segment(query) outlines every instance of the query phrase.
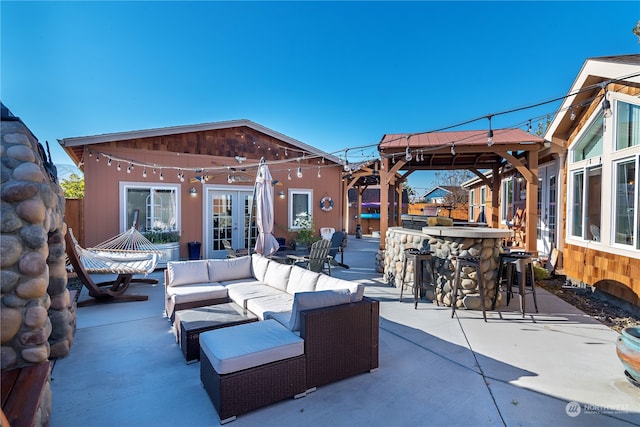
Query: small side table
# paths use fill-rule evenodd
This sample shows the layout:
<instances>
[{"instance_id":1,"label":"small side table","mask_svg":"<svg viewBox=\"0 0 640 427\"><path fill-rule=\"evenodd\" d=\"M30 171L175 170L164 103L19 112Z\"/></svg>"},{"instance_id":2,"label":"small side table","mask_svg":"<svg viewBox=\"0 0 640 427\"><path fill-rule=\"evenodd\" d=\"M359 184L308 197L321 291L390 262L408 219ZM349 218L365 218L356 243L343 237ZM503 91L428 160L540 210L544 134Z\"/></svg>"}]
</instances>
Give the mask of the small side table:
<instances>
[{"instance_id":1,"label":"small side table","mask_svg":"<svg viewBox=\"0 0 640 427\"><path fill-rule=\"evenodd\" d=\"M186 363L198 361L200 357L199 335L203 332L215 329L258 321L258 317L249 311L234 303L224 303L192 309L180 310L176 312L174 325L176 337L185 358Z\"/></svg>"}]
</instances>

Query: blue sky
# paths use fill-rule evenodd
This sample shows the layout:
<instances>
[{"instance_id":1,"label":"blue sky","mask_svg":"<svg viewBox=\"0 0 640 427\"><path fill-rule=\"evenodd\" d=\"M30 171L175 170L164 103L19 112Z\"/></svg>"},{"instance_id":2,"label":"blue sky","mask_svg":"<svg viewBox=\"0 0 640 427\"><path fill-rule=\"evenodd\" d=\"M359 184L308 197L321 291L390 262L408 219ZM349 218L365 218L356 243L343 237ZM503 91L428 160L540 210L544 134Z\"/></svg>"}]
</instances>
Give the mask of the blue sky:
<instances>
[{"instance_id":1,"label":"blue sky","mask_svg":"<svg viewBox=\"0 0 640 427\"><path fill-rule=\"evenodd\" d=\"M631 31L640 17L640 1L446 2L119 2L4 2L0 3L1 22L0 92L3 103L25 122L40 141L49 140L55 164L72 163L56 142L60 138L245 118L329 152L376 144L385 133L429 131L490 114L565 96L584 62L589 57L640 53L640 44ZM558 104L493 118L493 128L525 126L527 121L553 113ZM433 187L432 175L415 175L410 178L410 185L420 190ZM463 128L484 129L487 121L479 121ZM371 155L376 149L368 148L354 154Z\"/></svg>"}]
</instances>

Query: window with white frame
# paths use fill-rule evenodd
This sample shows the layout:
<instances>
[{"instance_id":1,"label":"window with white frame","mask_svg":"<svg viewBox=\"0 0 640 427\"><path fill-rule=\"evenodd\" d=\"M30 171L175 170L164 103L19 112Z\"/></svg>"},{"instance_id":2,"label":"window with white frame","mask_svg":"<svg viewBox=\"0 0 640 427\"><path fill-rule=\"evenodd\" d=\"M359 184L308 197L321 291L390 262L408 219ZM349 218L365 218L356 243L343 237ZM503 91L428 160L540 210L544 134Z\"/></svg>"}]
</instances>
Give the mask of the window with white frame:
<instances>
[{"instance_id":1,"label":"window with white frame","mask_svg":"<svg viewBox=\"0 0 640 427\"><path fill-rule=\"evenodd\" d=\"M469 201L470 199L469 210L469 221L474 222L475 220L478 209L476 201L475 194L476 194L475 189L471 189L470 192Z\"/></svg>"},{"instance_id":2,"label":"window with white frame","mask_svg":"<svg viewBox=\"0 0 640 427\"><path fill-rule=\"evenodd\" d=\"M179 186L142 184L122 183L121 188L124 209L121 209L123 217L121 221L125 230L130 228L135 225L139 231L143 232L152 231L178 231L179 219Z\"/></svg>"},{"instance_id":3,"label":"window with white frame","mask_svg":"<svg viewBox=\"0 0 640 427\"><path fill-rule=\"evenodd\" d=\"M616 163L615 172L615 196L614 239L615 243L634 246L634 242L637 231L633 232L638 223L637 214L638 195L636 193L635 182L637 182L638 159L631 158Z\"/></svg>"},{"instance_id":4,"label":"window with white frame","mask_svg":"<svg viewBox=\"0 0 640 427\"><path fill-rule=\"evenodd\" d=\"M568 235L572 238L588 241L597 241L605 247L616 247L622 249L640 249L640 222L638 211L640 204L640 196L637 183L640 178L640 106L625 101L635 99L618 95L621 99L614 99L612 103L614 116L612 120L606 122L602 112L598 112L580 135L571 148L568 178Z\"/></svg>"},{"instance_id":5,"label":"window with white frame","mask_svg":"<svg viewBox=\"0 0 640 427\"><path fill-rule=\"evenodd\" d=\"M502 181L501 202L501 215L502 221L511 221L513 214L513 178L509 177Z\"/></svg>"},{"instance_id":6,"label":"window with white frame","mask_svg":"<svg viewBox=\"0 0 640 427\"><path fill-rule=\"evenodd\" d=\"M297 230L301 228L299 224L300 221L295 221L307 215L309 215L312 219L313 215L312 190L304 189L289 189L289 200L288 211L289 209L288 221L289 229L293 230Z\"/></svg>"},{"instance_id":7,"label":"window with white frame","mask_svg":"<svg viewBox=\"0 0 640 427\"><path fill-rule=\"evenodd\" d=\"M601 110L595 117L572 151L572 158L574 162L577 162L603 155L604 114Z\"/></svg>"}]
</instances>

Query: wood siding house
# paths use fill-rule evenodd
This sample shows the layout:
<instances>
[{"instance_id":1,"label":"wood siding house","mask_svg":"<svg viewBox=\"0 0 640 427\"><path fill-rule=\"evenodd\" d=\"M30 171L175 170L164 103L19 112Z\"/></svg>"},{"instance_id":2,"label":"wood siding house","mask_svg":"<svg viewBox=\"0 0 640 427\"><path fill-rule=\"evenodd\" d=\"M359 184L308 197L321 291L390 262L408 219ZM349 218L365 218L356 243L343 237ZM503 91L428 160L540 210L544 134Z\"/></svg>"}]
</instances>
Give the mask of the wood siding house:
<instances>
[{"instance_id":1,"label":"wood siding house","mask_svg":"<svg viewBox=\"0 0 640 427\"><path fill-rule=\"evenodd\" d=\"M638 187L640 166L640 55L625 55L586 59L557 115L552 121L545 136L561 160L558 178L561 188L561 210L564 214L558 222L558 235L563 236L558 246L563 256L563 268L567 278L574 282L587 284L630 303L640 306L640 196Z\"/></svg>"},{"instance_id":2,"label":"wood siding house","mask_svg":"<svg viewBox=\"0 0 640 427\"><path fill-rule=\"evenodd\" d=\"M228 240L236 250L250 245L247 231L250 226L255 234L255 224L249 225L249 210L258 163L264 158L276 183L274 200L275 236L285 239L287 244L295 237L298 227L294 219L303 211L312 215L316 235L321 227L343 228L347 200L341 183L342 166L339 158L248 120L228 121L62 139L58 141L85 175L84 219L84 244L89 247L124 232L135 224L140 231L177 231L180 235L180 258L188 257L188 242L199 241L202 245L202 256L206 258L224 257L226 253L221 241Z\"/></svg>"},{"instance_id":3,"label":"wood siding house","mask_svg":"<svg viewBox=\"0 0 640 427\"><path fill-rule=\"evenodd\" d=\"M538 183L538 208L532 217L536 222L536 244L538 255L549 255L554 247L559 250L561 267L568 280L576 284L592 286L631 304L640 305L640 196L637 183L640 177L640 54L587 59L544 135L547 145L539 152ZM507 169L500 174L501 183L499 197L500 227L507 227L516 210L525 206L526 194L522 177L513 169ZM464 184L470 193L470 220L476 220L476 211L487 203L491 203L490 188L476 178ZM482 191L486 191L485 204L480 201ZM606 98L608 110L604 110Z\"/></svg>"}]
</instances>

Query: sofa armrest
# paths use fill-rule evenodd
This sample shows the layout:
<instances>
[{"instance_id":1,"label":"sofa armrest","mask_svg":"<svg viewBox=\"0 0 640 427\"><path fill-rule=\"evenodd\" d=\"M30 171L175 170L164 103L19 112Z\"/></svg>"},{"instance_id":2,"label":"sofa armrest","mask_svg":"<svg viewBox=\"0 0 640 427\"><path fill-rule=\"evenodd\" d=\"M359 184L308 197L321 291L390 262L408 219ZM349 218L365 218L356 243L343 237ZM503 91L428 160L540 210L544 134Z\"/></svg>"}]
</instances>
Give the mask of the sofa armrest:
<instances>
[{"instance_id":1,"label":"sofa armrest","mask_svg":"<svg viewBox=\"0 0 640 427\"><path fill-rule=\"evenodd\" d=\"M379 342L379 301L364 297L362 301L358 302L310 310L301 312L301 325L300 336L305 340L305 354L307 362L307 388L319 386L378 368L379 358L378 350Z\"/></svg>"}]
</instances>

